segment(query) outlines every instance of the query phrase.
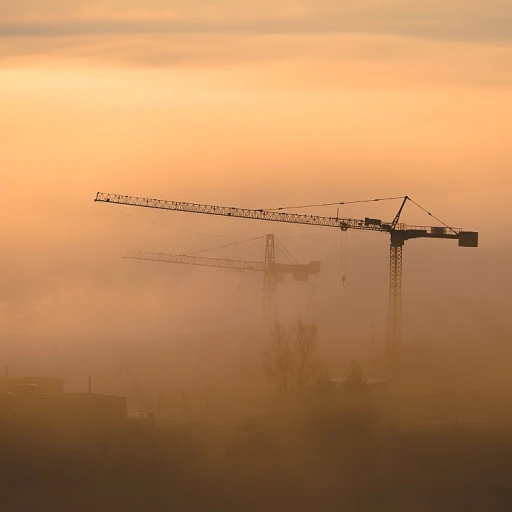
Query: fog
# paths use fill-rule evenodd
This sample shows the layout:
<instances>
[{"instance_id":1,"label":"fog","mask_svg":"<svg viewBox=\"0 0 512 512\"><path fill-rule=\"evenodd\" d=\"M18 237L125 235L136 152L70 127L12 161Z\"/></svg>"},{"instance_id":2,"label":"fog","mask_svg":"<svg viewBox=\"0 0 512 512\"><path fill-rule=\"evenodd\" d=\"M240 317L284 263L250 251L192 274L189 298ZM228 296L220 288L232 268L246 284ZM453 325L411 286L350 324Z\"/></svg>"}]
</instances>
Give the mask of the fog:
<instances>
[{"instance_id":1,"label":"fog","mask_svg":"<svg viewBox=\"0 0 512 512\"><path fill-rule=\"evenodd\" d=\"M184 254L239 242L273 232L299 262L322 261L322 272L306 283L294 282L289 275L278 286L278 312L286 323L298 318L318 323L323 335L331 339L329 349L340 350L345 346L365 347L371 338L374 324L376 341L384 346L387 330L387 312L389 241L385 234L349 232L343 236L336 230L202 216L173 212L154 212L93 202L94 195L70 189L69 196L58 183L59 194L46 190L31 202L31 215L12 200L14 210L20 209L22 217L7 239L2 264L5 269L3 290L2 349L14 354L23 349L23 339L39 340L48 348L58 339L61 347L83 345L91 350L97 345L139 340L147 347L154 340L172 342L173 336L212 329L255 329L262 319L262 276L258 274L120 259L127 249ZM406 345L419 343L442 350L455 347L483 354L505 350L510 329L505 320L510 272L503 256L509 248L484 230L478 250L459 248L454 241L410 240L404 248L404 333ZM286 194L286 203L275 203L273 195L239 196L213 189L211 203L260 207L304 203L305 194ZM264 240L260 239L200 254L208 256L264 261ZM346 217L393 218L400 201L339 207ZM448 202L443 220L470 229L480 229L472 208L457 210ZM152 195L146 186L132 192L142 195L198 201L208 197L205 191L182 198L171 185ZM406 222L428 224L432 219L409 203L403 217ZM321 214L335 214L335 207L315 210ZM118 186L106 190L128 192L120 179ZM346 259L341 270L341 245ZM286 261L285 255L278 253L277 260ZM344 287L341 281L342 271L346 278Z\"/></svg>"},{"instance_id":2,"label":"fog","mask_svg":"<svg viewBox=\"0 0 512 512\"><path fill-rule=\"evenodd\" d=\"M269 510L432 511L507 510L512 422L510 290L512 284L510 226L512 84L509 7L503 2L347 2L264 2L256 7L237 2L130 1L0 2L0 139L1 233L0 269L0 415L1 496L6 510ZM408 195L424 209L408 201L400 220L411 225L445 225L479 233L479 248L459 247L456 240L411 239L403 249L403 343L396 357L390 357L388 338L389 234L146 209L94 202L97 191L203 204L393 221L402 199L371 201ZM264 273L122 259L129 250L263 262L266 234L277 236L277 263L321 261L321 272L300 282L285 274L277 283L275 318L264 311Z\"/></svg>"}]
</instances>

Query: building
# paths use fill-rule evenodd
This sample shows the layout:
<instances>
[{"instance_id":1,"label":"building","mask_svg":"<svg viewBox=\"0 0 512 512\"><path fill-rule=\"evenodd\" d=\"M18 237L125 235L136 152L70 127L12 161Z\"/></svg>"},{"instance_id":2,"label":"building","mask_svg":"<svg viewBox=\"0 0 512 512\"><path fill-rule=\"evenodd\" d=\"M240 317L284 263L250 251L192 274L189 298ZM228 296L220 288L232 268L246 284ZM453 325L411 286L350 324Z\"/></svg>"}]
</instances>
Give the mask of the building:
<instances>
[{"instance_id":1,"label":"building","mask_svg":"<svg viewBox=\"0 0 512 512\"><path fill-rule=\"evenodd\" d=\"M118 435L128 425L127 396L92 393L63 393L63 380L47 377L3 379L0 382L0 431L3 435L19 441L46 441L54 445L69 444L81 445L97 441L101 443Z\"/></svg>"}]
</instances>

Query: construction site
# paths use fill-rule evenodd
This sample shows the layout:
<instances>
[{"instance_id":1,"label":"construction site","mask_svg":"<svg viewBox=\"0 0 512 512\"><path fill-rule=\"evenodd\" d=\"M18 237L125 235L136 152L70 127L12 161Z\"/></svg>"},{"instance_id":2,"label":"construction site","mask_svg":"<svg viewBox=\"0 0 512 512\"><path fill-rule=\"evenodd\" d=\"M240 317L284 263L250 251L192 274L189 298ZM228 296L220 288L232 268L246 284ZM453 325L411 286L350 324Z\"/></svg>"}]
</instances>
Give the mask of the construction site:
<instances>
[{"instance_id":1,"label":"construction site","mask_svg":"<svg viewBox=\"0 0 512 512\"><path fill-rule=\"evenodd\" d=\"M512 509L512 359L510 225L512 82L512 3L495 0L461 2L386 0L264 0L260 2L151 0L0 0L0 163L2 248L0 259L0 512L176 511L181 512L504 512Z\"/></svg>"},{"instance_id":2,"label":"construction site","mask_svg":"<svg viewBox=\"0 0 512 512\"><path fill-rule=\"evenodd\" d=\"M201 214L205 219L201 229L207 230L208 216L226 218L223 222L234 222L297 225L333 231L337 240L330 258L318 249L314 231L295 235L292 226L281 236L274 233L231 239L225 243L179 252L130 249L113 254L111 263L127 277L138 271L142 279L157 279L169 298L169 308L180 310L190 328L180 332L169 324L170 336L149 335L141 341L136 317L121 319L137 332L90 347L80 341L55 340L29 363L18 348L5 356L5 377L0 380L0 428L10 448L4 452L10 471L5 477L12 486L25 474L36 471L35 461L47 467L36 488L47 486L52 478L62 479L71 490L62 500L71 504L84 485L95 490L82 508L94 507L95 499L116 499L122 508L139 507L148 500L166 507L175 504L180 510L230 508L247 508L247 495L255 480L262 483L260 498L254 500L255 510L270 502L275 510L292 505L298 510L317 509L320 488L328 489L324 494L326 510L338 503L371 511L385 499L388 472L397 472L409 488L402 501L408 505L438 485L433 468L447 463L443 452L479 458L479 469L467 474L457 461L449 466L452 489L441 497L449 502L486 468L505 468L509 456L508 439L512 429L512 384L497 370L494 380L476 382L478 362L466 358L464 366L456 367L449 349L419 345L403 307L415 276L404 271L404 249L419 239L446 241L471 252L478 249L478 232L450 226L407 196L256 210L97 192L93 200L117 211L128 222L159 233L167 226L161 218L133 215L133 209L160 210L165 215ZM354 284L350 252L361 252L347 239L351 232L388 235L388 261L379 267L381 284L379 315L370 312L372 301L352 295L355 305L346 298ZM360 219L342 216L347 204L363 208L389 202L397 208L389 222L373 216ZM435 226L403 223L410 206L435 222ZM356 311L366 301L362 314L368 318L364 334L346 328L361 321ZM411 465L422 469L427 487L403 470ZM335 217L293 212L320 208L336 209ZM124 489L130 479L144 479L151 474L150 482ZM19 373L30 369L45 370L45 376L32 377ZM307 468L320 456L324 466L313 473ZM502 446L501 456L487 459L486 452ZM288 246L303 244L298 259ZM214 327L203 329L210 322L208 310L218 320ZM188 234L201 241L206 234L192 230ZM79 477L85 471L97 472L99 477ZM468 507L475 497L469 492L464 504ZM274 480L284 487L278 491L269 483ZM190 486L202 489L194 497ZM194 296L184 293L192 285ZM466 252L456 256L463 263ZM169 310L173 323L179 318ZM190 477L181 471L189 466ZM110 478L107 488L100 482ZM434 501L442 496L435 490Z\"/></svg>"}]
</instances>

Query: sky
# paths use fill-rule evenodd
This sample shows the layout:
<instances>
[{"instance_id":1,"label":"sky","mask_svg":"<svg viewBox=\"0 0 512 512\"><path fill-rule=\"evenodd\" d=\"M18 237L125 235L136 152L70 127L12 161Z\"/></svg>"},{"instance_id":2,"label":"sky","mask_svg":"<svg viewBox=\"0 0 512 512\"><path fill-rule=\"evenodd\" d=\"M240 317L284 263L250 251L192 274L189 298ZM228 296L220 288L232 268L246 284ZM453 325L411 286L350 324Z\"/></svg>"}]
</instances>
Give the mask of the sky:
<instances>
[{"instance_id":1,"label":"sky","mask_svg":"<svg viewBox=\"0 0 512 512\"><path fill-rule=\"evenodd\" d=\"M510 220L512 85L512 3L503 0L427 1L263 1L254 4L231 0L144 1L0 0L0 111L2 214L0 221L3 236L0 326L7 344L24 337L94 338L161 336L200 325L227 325L237 303L230 289L237 289L236 278L208 272L125 264L119 258L127 248L184 253L273 232L284 238L288 247L303 261L322 259L325 271L316 285L317 316L335 316L338 303L351 336L362 340L376 322L380 338L385 336L387 289L387 239L372 234L348 233L348 268L340 269L340 234L301 228L164 213L119 210L92 203L96 191L259 208L409 195L449 224L480 232L481 248L465 251L446 241L413 241L407 246L404 288L408 338L438 337L433 320L442 318L444 338L510 336L506 322L512 277L508 261ZM393 218L397 203L342 207L341 215ZM261 260L262 248L250 245L210 254ZM409 206L404 221L429 225L433 219ZM260 293L257 279L242 281L255 297ZM345 294L340 300L339 273L348 273ZM290 284L288 300L291 305L299 293ZM336 213L326 208L311 211L328 215Z\"/></svg>"}]
</instances>

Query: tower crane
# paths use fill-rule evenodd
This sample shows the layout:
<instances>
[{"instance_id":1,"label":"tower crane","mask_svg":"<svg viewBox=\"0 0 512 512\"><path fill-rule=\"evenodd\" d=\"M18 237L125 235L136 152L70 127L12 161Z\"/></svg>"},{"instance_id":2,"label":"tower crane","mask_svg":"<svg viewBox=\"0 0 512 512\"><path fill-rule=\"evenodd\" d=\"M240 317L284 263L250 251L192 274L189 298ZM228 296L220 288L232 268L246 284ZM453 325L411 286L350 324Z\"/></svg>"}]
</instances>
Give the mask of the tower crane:
<instances>
[{"instance_id":1,"label":"tower crane","mask_svg":"<svg viewBox=\"0 0 512 512\"><path fill-rule=\"evenodd\" d=\"M389 234L390 238L388 336L388 352L393 362L400 349L402 340L402 261L404 243L409 240L418 238L435 239L446 239L457 240L460 247L478 247L478 233L448 226L421 226L409 225L400 222L400 217L407 201L412 201L408 196L402 197L403 201L397 213L391 222L384 222L379 219L370 218L360 219L332 217L290 213L280 211L260 209L250 209L154 199L98 192L94 201L100 202L155 209L176 211L246 219L261 220L285 223L336 228L345 231L350 229Z\"/></svg>"},{"instance_id":2,"label":"tower crane","mask_svg":"<svg viewBox=\"0 0 512 512\"><path fill-rule=\"evenodd\" d=\"M276 286L280 276L287 274L292 276L294 281L308 281L310 275L319 274L321 267L321 262L311 260L309 264L287 263L276 262L275 235L266 234L265 261L251 261L222 258L201 257L192 255L147 252L139 251L128 251L122 258L168 263L202 266L237 270L238 271L254 271L263 273L263 285L264 311L267 319L275 320L276 298L277 293Z\"/></svg>"}]
</instances>

